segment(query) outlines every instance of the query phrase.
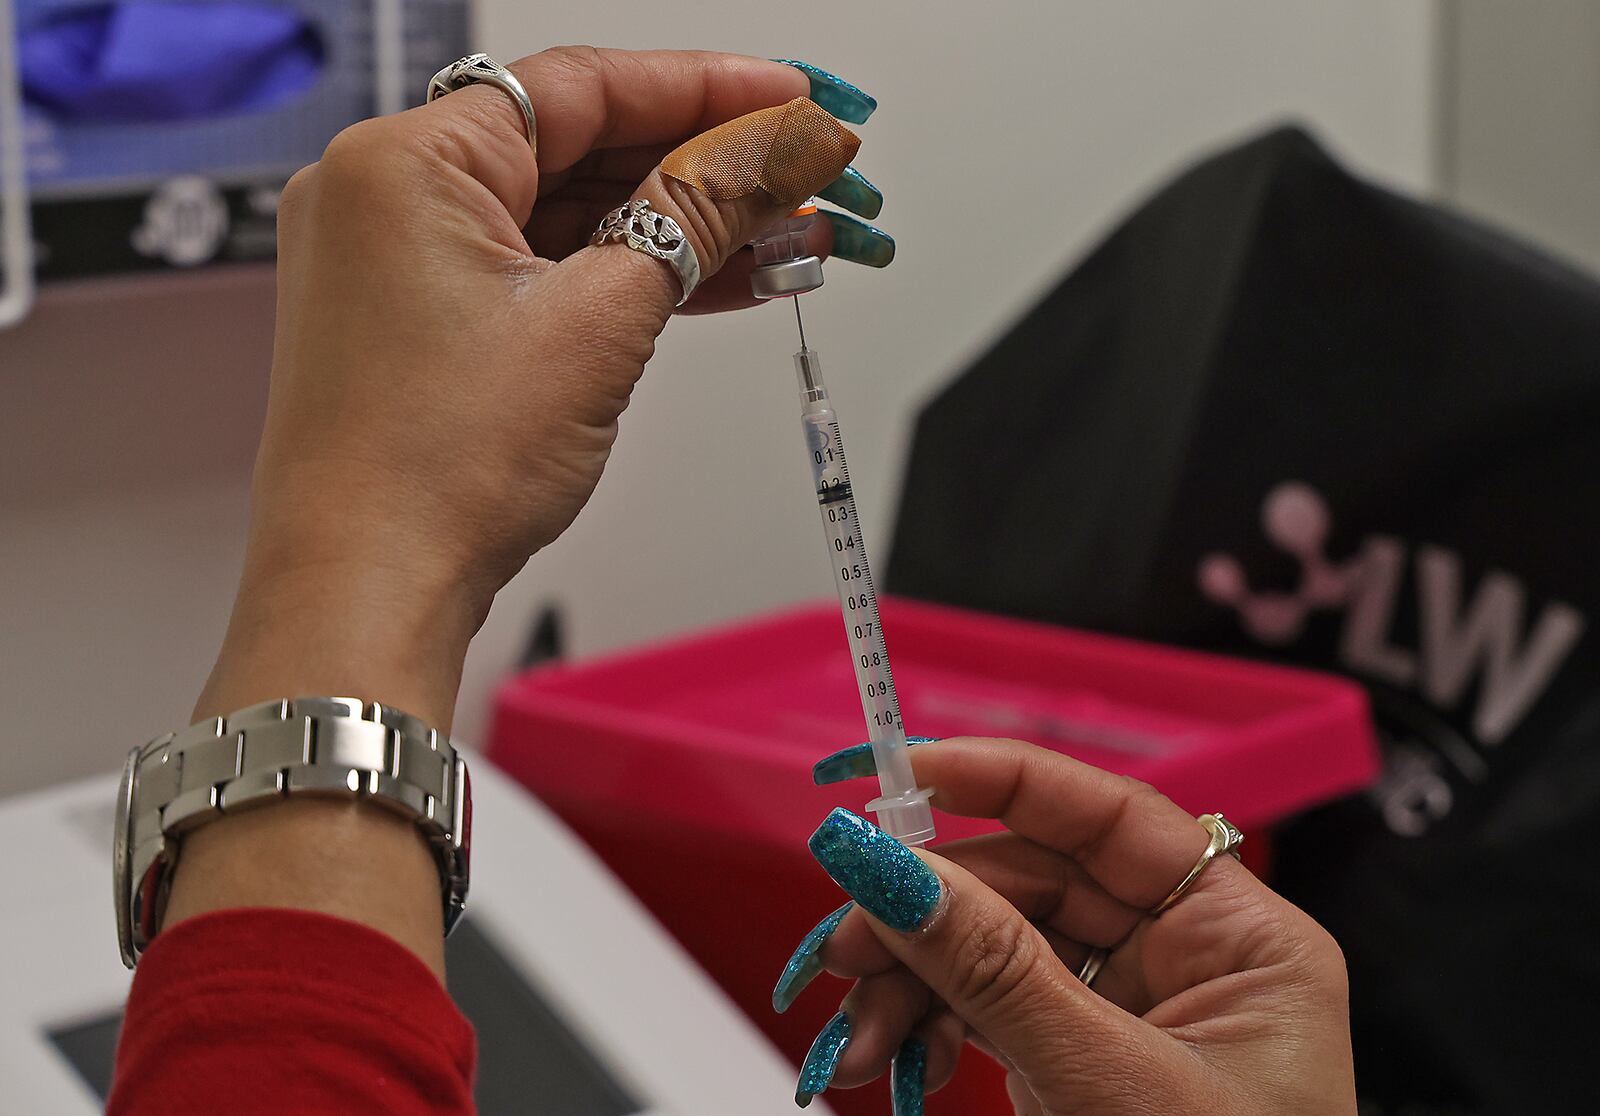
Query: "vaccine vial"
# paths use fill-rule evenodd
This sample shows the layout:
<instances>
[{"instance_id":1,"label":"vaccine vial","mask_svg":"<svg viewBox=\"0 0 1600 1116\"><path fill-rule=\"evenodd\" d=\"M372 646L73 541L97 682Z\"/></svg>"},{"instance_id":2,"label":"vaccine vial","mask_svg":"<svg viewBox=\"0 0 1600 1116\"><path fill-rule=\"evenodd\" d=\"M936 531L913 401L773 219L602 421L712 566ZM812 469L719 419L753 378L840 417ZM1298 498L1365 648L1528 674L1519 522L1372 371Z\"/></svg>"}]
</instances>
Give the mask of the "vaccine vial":
<instances>
[{"instance_id":1,"label":"vaccine vial","mask_svg":"<svg viewBox=\"0 0 1600 1116\"><path fill-rule=\"evenodd\" d=\"M757 264L751 275L751 290L757 298L768 299L791 296L817 289L824 282L821 260L809 251L806 232L817 219L817 207L813 199L802 205L762 236L751 242Z\"/></svg>"}]
</instances>

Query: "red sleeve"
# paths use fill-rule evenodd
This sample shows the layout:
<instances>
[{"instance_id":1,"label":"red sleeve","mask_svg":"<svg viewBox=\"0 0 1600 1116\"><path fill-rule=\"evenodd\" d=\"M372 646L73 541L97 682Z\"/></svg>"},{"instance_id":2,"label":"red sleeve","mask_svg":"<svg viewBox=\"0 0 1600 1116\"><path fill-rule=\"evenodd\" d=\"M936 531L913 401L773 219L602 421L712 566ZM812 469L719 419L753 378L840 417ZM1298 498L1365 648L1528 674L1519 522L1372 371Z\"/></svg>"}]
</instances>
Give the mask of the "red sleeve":
<instances>
[{"instance_id":1,"label":"red sleeve","mask_svg":"<svg viewBox=\"0 0 1600 1116\"><path fill-rule=\"evenodd\" d=\"M401 1116L473 1113L472 1080L476 1051L473 1031L432 972L410 951L381 933L352 922L309 912L279 909L242 909L207 914L183 922L158 936L140 960L127 1004L107 1111L114 1116L155 1113L171 1116L187 1114L380 1113Z\"/></svg>"}]
</instances>

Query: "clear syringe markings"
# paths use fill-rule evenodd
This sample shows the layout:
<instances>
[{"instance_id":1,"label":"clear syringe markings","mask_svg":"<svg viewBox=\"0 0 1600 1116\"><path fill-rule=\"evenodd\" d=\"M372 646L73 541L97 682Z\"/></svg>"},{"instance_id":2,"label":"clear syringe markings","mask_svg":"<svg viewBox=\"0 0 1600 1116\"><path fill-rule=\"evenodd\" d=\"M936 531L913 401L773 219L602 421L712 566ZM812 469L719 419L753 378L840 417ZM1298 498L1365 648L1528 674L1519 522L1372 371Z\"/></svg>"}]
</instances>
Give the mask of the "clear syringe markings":
<instances>
[{"instance_id":1,"label":"clear syringe markings","mask_svg":"<svg viewBox=\"0 0 1600 1116\"><path fill-rule=\"evenodd\" d=\"M868 805L883 830L907 845L922 845L936 835L929 800L931 792L918 788L912 769L900 709L881 624L877 599L845 458L840 427L828 399L817 352L806 347L797 298L795 315L800 326L801 348L794 358L801 388L802 420L831 565L841 606L854 672L882 793Z\"/></svg>"}]
</instances>

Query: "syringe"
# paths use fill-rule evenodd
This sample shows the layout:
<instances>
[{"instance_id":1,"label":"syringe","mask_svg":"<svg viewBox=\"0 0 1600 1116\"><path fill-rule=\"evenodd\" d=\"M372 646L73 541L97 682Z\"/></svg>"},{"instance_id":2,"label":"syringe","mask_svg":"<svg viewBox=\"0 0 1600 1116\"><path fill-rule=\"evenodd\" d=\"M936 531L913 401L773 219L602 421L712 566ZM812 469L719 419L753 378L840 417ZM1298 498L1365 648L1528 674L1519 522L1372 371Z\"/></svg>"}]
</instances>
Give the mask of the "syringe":
<instances>
[{"instance_id":1,"label":"syringe","mask_svg":"<svg viewBox=\"0 0 1600 1116\"><path fill-rule=\"evenodd\" d=\"M879 613L877 598L845 457L840 428L821 375L819 353L807 347L797 295L822 285L820 262L806 250L803 234L816 209L804 206L769 235L755 242L758 265L751 286L759 297L793 296L801 346L794 358L801 391L802 423L831 565L842 610L853 669L882 794L867 805L885 832L908 845L923 845L936 835L928 792L918 787L914 776Z\"/></svg>"}]
</instances>

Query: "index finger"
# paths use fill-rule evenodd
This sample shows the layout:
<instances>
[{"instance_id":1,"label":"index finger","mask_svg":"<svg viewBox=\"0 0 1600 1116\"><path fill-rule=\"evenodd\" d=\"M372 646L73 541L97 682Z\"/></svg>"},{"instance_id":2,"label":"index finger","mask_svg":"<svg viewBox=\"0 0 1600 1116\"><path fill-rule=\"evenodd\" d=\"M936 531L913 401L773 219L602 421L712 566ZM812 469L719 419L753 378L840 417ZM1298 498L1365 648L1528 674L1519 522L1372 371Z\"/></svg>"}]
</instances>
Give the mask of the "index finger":
<instances>
[{"instance_id":1,"label":"index finger","mask_svg":"<svg viewBox=\"0 0 1600 1116\"><path fill-rule=\"evenodd\" d=\"M793 66L748 56L706 51L634 51L580 47L556 47L521 60L510 67L523 82L540 117L540 167L546 171L565 170L593 149L677 142L751 112L807 95L810 81Z\"/></svg>"},{"instance_id":2,"label":"index finger","mask_svg":"<svg viewBox=\"0 0 1600 1116\"><path fill-rule=\"evenodd\" d=\"M507 65L525 88L537 116L537 170L520 111L505 92L490 85L475 85L454 92L418 110L433 124L443 123L458 142L440 147L445 157L487 187L520 223L526 222L537 193L538 174L565 171L594 149L676 142L753 111L785 103L808 92L810 80L793 66L748 56L702 51L633 51L569 46L552 48ZM464 132L449 125L466 125Z\"/></svg>"},{"instance_id":3,"label":"index finger","mask_svg":"<svg viewBox=\"0 0 1600 1116\"><path fill-rule=\"evenodd\" d=\"M934 789L933 804L945 813L997 819L1017 834L1074 858L1108 894L1133 907L1146 911L1162 901L1194 865L1209 843L1209 835L1196 819L1147 784L1092 767L1070 757L1025 742L959 737L912 749L909 755L920 786Z\"/></svg>"}]
</instances>

